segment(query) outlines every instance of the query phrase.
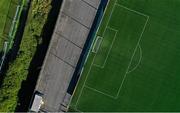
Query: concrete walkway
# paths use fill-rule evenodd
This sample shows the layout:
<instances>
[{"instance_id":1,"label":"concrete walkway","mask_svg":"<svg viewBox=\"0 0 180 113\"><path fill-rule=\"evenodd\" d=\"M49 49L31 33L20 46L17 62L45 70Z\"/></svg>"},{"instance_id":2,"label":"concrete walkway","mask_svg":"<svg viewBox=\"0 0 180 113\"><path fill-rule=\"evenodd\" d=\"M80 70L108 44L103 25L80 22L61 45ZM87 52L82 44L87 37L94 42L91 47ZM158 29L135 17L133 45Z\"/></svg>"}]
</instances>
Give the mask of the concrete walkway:
<instances>
[{"instance_id":1,"label":"concrete walkway","mask_svg":"<svg viewBox=\"0 0 180 113\"><path fill-rule=\"evenodd\" d=\"M41 109L49 112L62 111L61 108L62 103L64 99L68 86L73 74L83 48L84 44L86 40L92 24L97 11L98 5L99 7L100 0L64 0L62 6L53 35L50 44L44 63L40 74L36 88L36 90L44 94L43 97L44 104L41 108Z\"/></svg>"}]
</instances>

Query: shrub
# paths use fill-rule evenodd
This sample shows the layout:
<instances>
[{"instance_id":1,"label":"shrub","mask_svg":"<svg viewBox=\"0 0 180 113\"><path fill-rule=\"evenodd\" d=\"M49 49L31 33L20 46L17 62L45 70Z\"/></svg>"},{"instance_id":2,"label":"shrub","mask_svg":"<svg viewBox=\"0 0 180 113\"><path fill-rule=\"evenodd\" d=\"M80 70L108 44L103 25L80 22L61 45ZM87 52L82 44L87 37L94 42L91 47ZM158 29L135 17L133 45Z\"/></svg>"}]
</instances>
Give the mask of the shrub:
<instances>
[{"instance_id":1,"label":"shrub","mask_svg":"<svg viewBox=\"0 0 180 113\"><path fill-rule=\"evenodd\" d=\"M29 12L28 19L23 36L20 47L19 53L16 59L11 64L10 62L9 68L6 74L1 87L0 90L0 111L4 111L9 112L14 111L18 101L18 93L21 87L21 84L23 80L26 80L28 72L28 69L30 65L30 63L36 50L36 48L39 42L40 39L41 41L41 34L44 24L46 23L48 14L51 8L51 1L53 0L33 0Z\"/></svg>"}]
</instances>

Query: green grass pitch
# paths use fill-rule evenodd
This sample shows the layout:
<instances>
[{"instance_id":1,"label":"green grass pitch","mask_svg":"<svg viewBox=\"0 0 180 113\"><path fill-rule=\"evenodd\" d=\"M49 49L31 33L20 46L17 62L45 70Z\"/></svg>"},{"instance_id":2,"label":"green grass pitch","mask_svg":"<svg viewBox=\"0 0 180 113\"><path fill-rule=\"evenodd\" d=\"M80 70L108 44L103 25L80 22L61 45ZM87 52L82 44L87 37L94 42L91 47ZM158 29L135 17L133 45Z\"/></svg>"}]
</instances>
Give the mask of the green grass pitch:
<instances>
[{"instance_id":1,"label":"green grass pitch","mask_svg":"<svg viewBox=\"0 0 180 113\"><path fill-rule=\"evenodd\" d=\"M180 111L180 30L180 1L178 0L110 0L107 7L102 21L96 34L95 41L98 36L103 38L96 53L90 51L87 61L84 66L82 74L77 86L70 104L70 109L77 111ZM92 44L92 48L96 46Z\"/></svg>"}]
</instances>

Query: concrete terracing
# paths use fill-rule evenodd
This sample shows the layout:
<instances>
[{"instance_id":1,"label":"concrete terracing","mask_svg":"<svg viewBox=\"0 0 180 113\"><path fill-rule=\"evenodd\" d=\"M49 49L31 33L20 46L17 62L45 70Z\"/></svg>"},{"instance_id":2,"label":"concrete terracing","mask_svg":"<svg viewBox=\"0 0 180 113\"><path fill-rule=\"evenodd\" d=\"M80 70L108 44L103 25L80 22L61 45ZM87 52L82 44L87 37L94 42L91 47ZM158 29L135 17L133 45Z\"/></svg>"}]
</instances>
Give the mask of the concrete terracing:
<instances>
[{"instance_id":1,"label":"concrete terracing","mask_svg":"<svg viewBox=\"0 0 180 113\"><path fill-rule=\"evenodd\" d=\"M68 86L73 74L81 53L89 32L97 11L98 5L99 7L100 0L64 0L60 12L52 38L50 44L44 63L41 72L39 76L38 82L35 90L36 90L44 94L43 97L44 104L41 108L44 110L49 111L61 111L61 105L64 99Z\"/></svg>"}]
</instances>

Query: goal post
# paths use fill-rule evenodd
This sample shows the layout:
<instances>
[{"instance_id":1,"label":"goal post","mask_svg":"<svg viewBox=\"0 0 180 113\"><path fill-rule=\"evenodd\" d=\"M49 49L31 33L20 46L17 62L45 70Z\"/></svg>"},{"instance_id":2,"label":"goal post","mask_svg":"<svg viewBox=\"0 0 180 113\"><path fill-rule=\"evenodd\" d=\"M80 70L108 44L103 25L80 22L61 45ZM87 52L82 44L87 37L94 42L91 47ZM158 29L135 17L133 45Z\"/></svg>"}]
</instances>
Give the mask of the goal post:
<instances>
[{"instance_id":1,"label":"goal post","mask_svg":"<svg viewBox=\"0 0 180 113\"><path fill-rule=\"evenodd\" d=\"M98 50L101 44L103 38L101 36L97 36L97 37L93 45L92 50L93 53L97 53Z\"/></svg>"}]
</instances>

